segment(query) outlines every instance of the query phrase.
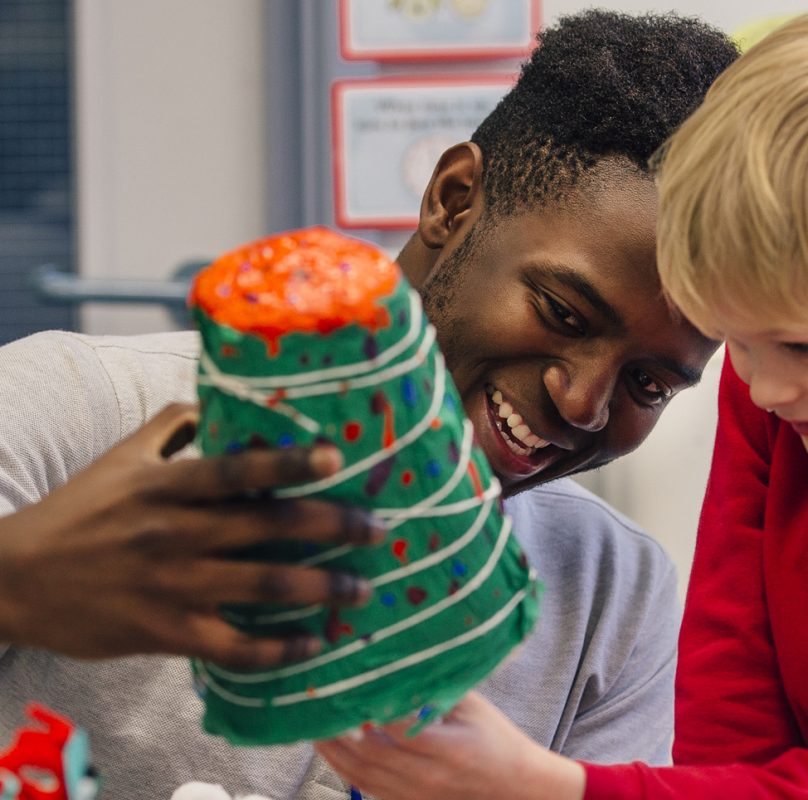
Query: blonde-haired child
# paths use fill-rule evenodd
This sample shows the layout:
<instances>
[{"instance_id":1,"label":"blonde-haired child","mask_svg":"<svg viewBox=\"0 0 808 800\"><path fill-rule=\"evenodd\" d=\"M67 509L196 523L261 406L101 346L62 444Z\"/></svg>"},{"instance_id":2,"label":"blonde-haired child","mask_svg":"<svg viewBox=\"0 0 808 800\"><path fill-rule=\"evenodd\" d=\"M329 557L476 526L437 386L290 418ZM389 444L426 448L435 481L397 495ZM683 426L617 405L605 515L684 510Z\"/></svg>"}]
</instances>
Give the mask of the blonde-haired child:
<instances>
[{"instance_id":1,"label":"blonde-haired child","mask_svg":"<svg viewBox=\"0 0 808 800\"><path fill-rule=\"evenodd\" d=\"M481 698L470 695L444 723L408 740L403 724L366 736L364 741L327 743L320 750L344 776L387 800L479 800L497 795L510 800L648 798L724 799L808 798L808 15L794 19L755 46L716 81L702 106L680 128L657 159L660 202L658 257L663 285L672 300L703 333L727 340L728 354L720 387L718 428L680 641L674 767L653 768L640 764L605 766L576 763L538 747ZM486 761L497 764L499 782L496 787L469 782L470 765Z\"/></svg>"}]
</instances>

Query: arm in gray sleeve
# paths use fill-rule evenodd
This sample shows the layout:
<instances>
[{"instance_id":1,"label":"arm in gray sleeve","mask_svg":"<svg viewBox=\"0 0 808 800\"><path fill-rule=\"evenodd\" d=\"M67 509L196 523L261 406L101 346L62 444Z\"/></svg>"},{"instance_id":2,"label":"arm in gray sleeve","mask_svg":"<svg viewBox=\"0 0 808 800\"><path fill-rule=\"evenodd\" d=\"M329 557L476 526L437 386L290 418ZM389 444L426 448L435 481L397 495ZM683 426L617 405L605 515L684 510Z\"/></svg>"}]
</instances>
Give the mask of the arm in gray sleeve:
<instances>
[{"instance_id":1,"label":"arm in gray sleeve","mask_svg":"<svg viewBox=\"0 0 808 800\"><path fill-rule=\"evenodd\" d=\"M638 760L653 765L670 765L673 727L674 687L677 640L680 616L675 569L671 566L661 574L655 574L653 586L646 583L632 590L642 592L644 613L636 616L629 614L612 617L592 645L595 650L602 649L600 660L609 664L609 642L619 642L619 649L626 655L622 665L613 662L611 670L592 675L582 694L582 705L567 735L562 752L573 757L597 763L619 763ZM589 695L596 699L589 703Z\"/></svg>"},{"instance_id":2,"label":"arm in gray sleeve","mask_svg":"<svg viewBox=\"0 0 808 800\"><path fill-rule=\"evenodd\" d=\"M537 742L569 757L602 763L640 760L655 764L669 763L673 724L673 696L676 647L680 610L677 599L675 570L660 545L606 503L567 479L533 489L507 501L506 509L513 517L514 529L545 587L537 628L511 660L481 686L481 691Z\"/></svg>"},{"instance_id":3,"label":"arm in gray sleeve","mask_svg":"<svg viewBox=\"0 0 808 800\"><path fill-rule=\"evenodd\" d=\"M107 375L92 349L77 336L58 332L48 332L31 336L0 348L0 450L0 516L39 500L108 449L120 437L120 419L114 392Z\"/></svg>"}]
</instances>

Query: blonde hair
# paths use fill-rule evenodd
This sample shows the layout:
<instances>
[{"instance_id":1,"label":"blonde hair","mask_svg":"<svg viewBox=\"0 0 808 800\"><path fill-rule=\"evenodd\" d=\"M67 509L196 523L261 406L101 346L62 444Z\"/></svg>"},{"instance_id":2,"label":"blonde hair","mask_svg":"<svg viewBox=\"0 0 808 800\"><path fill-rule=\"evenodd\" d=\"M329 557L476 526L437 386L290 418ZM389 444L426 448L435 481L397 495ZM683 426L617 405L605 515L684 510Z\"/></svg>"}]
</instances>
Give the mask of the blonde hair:
<instances>
[{"instance_id":1,"label":"blonde hair","mask_svg":"<svg viewBox=\"0 0 808 800\"><path fill-rule=\"evenodd\" d=\"M671 300L706 334L721 339L710 309L719 308L746 316L768 317L772 320L808 320L808 15L801 15L770 34L729 67L713 84L700 108L683 124L655 157L660 201L657 250L661 281Z\"/></svg>"}]
</instances>

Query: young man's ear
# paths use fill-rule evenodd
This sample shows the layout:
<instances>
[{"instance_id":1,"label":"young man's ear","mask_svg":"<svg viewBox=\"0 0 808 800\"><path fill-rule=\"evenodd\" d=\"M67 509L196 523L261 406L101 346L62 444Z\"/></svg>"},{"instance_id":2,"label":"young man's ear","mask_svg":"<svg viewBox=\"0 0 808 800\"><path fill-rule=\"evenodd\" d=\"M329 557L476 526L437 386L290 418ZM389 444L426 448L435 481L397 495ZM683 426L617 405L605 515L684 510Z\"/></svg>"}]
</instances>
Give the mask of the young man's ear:
<instances>
[{"instance_id":1,"label":"young man's ear","mask_svg":"<svg viewBox=\"0 0 808 800\"><path fill-rule=\"evenodd\" d=\"M443 153L438 162L422 199L419 223L419 233L422 241L428 248L441 248L446 242L448 237L469 214L471 210L482 208L483 192L482 181L483 157L480 148L473 142L464 142L453 146Z\"/></svg>"}]
</instances>

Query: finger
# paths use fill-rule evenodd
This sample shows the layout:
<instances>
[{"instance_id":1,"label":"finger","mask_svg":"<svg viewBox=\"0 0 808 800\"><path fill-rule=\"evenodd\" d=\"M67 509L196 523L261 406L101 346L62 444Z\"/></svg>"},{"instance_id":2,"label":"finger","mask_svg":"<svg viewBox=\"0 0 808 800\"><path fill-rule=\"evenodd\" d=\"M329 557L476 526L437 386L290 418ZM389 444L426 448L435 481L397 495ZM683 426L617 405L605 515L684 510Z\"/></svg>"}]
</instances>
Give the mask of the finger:
<instances>
[{"instance_id":1,"label":"finger","mask_svg":"<svg viewBox=\"0 0 808 800\"><path fill-rule=\"evenodd\" d=\"M393 797L388 793L383 791L384 777L372 774L375 770L375 765L367 765L363 760L358 758L344 746L344 738L339 740L319 741L314 743L314 748L319 754L345 782L357 788L363 793L387 799Z\"/></svg>"},{"instance_id":2,"label":"finger","mask_svg":"<svg viewBox=\"0 0 808 800\"><path fill-rule=\"evenodd\" d=\"M321 445L311 449L299 448L268 450L252 449L237 453L198 459L183 459L165 465L160 476L160 485L163 494L190 500L210 500L230 498L283 485L304 483L326 477L338 471L342 463L341 453L333 446Z\"/></svg>"},{"instance_id":3,"label":"finger","mask_svg":"<svg viewBox=\"0 0 808 800\"><path fill-rule=\"evenodd\" d=\"M398 745L406 747L416 742L419 743L423 738L420 731L418 735L412 735L409 733L418 721L418 716L414 714L387 724L381 727L380 732Z\"/></svg>"},{"instance_id":4,"label":"finger","mask_svg":"<svg viewBox=\"0 0 808 800\"><path fill-rule=\"evenodd\" d=\"M386 535L386 525L368 512L357 508L339 505L319 500L274 500L270 498L257 498L223 505L189 509L177 517L175 524L185 535L176 535L178 548L191 546L201 551L215 552L230 551L271 541L288 540L321 544L349 544L361 546L381 543Z\"/></svg>"},{"instance_id":5,"label":"finger","mask_svg":"<svg viewBox=\"0 0 808 800\"><path fill-rule=\"evenodd\" d=\"M169 566L160 578L166 594L191 607L212 610L224 604L236 603L303 606L322 604L341 606L363 606L373 593L372 584L362 577L341 572L334 572L285 564L242 562L208 559L194 562L192 568L179 571Z\"/></svg>"},{"instance_id":6,"label":"finger","mask_svg":"<svg viewBox=\"0 0 808 800\"><path fill-rule=\"evenodd\" d=\"M198 407L192 404L172 403L167 406L133 434L121 442L121 448L130 451L134 449L151 458L161 460L169 457L187 445L194 437L199 417Z\"/></svg>"},{"instance_id":7,"label":"finger","mask_svg":"<svg viewBox=\"0 0 808 800\"><path fill-rule=\"evenodd\" d=\"M477 692L471 691L464 696L453 708L446 716L446 721L462 721L477 715L488 712L493 708L490 703L486 700Z\"/></svg>"},{"instance_id":8,"label":"finger","mask_svg":"<svg viewBox=\"0 0 808 800\"><path fill-rule=\"evenodd\" d=\"M233 627L216 614L193 615L182 627L182 632L174 641L177 655L194 656L235 669L258 669L301 660L313 657L321 651L322 645L317 636L297 635L285 639L253 637Z\"/></svg>"},{"instance_id":9,"label":"finger","mask_svg":"<svg viewBox=\"0 0 808 800\"><path fill-rule=\"evenodd\" d=\"M317 744L318 749L323 748L323 756L353 784L366 787L374 795L384 797L410 796L411 780L413 775L422 775L429 765L428 759L414 756L382 736L377 732L366 732L359 740L346 735L339 739Z\"/></svg>"}]
</instances>

